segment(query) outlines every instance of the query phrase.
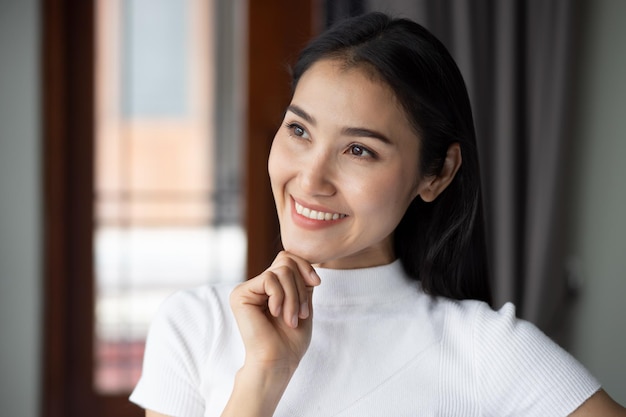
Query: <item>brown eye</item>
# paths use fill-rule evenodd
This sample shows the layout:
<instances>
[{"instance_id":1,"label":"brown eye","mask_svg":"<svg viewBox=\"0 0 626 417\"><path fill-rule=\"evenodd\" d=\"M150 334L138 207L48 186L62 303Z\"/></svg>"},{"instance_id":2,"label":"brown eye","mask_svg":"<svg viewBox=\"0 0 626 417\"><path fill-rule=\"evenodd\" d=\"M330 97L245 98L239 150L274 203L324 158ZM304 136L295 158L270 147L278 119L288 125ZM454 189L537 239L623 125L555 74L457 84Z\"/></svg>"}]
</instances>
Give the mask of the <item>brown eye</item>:
<instances>
[{"instance_id":1,"label":"brown eye","mask_svg":"<svg viewBox=\"0 0 626 417\"><path fill-rule=\"evenodd\" d=\"M301 138L308 139L309 137L307 132L303 127L298 124L294 123L289 123L284 126L290 131L290 136Z\"/></svg>"},{"instance_id":2,"label":"brown eye","mask_svg":"<svg viewBox=\"0 0 626 417\"><path fill-rule=\"evenodd\" d=\"M350 149L351 154L355 156L362 156L365 151L366 150L362 147L358 145L352 145Z\"/></svg>"},{"instance_id":3,"label":"brown eye","mask_svg":"<svg viewBox=\"0 0 626 417\"><path fill-rule=\"evenodd\" d=\"M352 156L360 158L371 158L376 159L376 155L377 156L374 152L367 148L361 145L357 144L351 144L348 151L350 154Z\"/></svg>"},{"instance_id":4,"label":"brown eye","mask_svg":"<svg viewBox=\"0 0 626 417\"><path fill-rule=\"evenodd\" d=\"M303 136L305 133L304 129L302 127L298 126L294 126L293 129L293 131L294 135L299 136Z\"/></svg>"}]
</instances>

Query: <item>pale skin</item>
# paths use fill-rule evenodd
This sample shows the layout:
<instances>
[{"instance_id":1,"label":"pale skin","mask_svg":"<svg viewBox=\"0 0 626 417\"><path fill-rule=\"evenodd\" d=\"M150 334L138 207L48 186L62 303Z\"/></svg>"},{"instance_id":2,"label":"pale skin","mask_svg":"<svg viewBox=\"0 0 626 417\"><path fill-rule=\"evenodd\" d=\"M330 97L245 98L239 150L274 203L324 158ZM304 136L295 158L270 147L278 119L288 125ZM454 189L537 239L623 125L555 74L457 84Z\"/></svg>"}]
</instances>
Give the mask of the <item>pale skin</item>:
<instances>
[{"instance_id":1,"label":"pale skin","mask_svg":"<svg viewBox=\"0 0 626 417\"><path fill-rule=\"evenodd\" d=\"M272 416L291 378L308 348L312 331L314 288L321 283L312 265L343 269L359 268L387 264L395 259L392 246L392 233L413 198L432 201L450 184L463 160L457 143L449 147L442 171L437 176L423 177L418 171L419 141L403 111L389 88L358 67L346 69L335 61L323 60L314 64L300 79L282 126L275 136L268 166L285 249L263 273L237 286L231 295L230 302L245 348L245 361L235 378L233 390L222 416L253 417ZM571 415L575 417L595 416L626 417L626 410L613 401L604 391L598 391ZM328 215L326 220L311 219L311 211ZM146 417L169 417L147 409ZM302 214L303 207L310 209Z\"/></svg>"}]
</instances>

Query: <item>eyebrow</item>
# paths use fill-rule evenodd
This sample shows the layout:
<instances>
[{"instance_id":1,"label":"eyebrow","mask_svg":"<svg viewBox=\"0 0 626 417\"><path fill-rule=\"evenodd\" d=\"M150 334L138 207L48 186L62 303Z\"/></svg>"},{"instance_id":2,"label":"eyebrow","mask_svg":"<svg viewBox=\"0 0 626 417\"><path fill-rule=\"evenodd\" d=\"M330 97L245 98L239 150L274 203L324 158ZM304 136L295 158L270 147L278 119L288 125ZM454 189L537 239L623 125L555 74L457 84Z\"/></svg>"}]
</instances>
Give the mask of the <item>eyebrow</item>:
<instances>
[{"instance_id":1,"label":"eyebrow","mask_svg":"<svg viewBox=\"0 0 626 417\"><path fill-rule=\"evenodd\" d=\"M377 139L381 141L386 144L391 144L393 143L388 137L381 133L370 129L358 127L346 127L342 129L342 134L353 137L365 137ZM315 118L298 106L293 104L288 106L287 110L293 113L302 118L309 123L316 126L316 122Z\"/></svg>"},{"instance_id":2,"label":"eyebrow","mask_svg":"<svg viewBox=\"0 0 626 417\"><path fill-rule=\"evenodd\" d=\"M365 137L377 139L381 141L386 144L392 144L392 141L387 138L386 136L381 133L368 129L364 128L350 127L342 129L342 133L348 136L357 137Z\"/></svg>"},{"instance_id":3,"label":"eyebrow","mask_svg":"<svg viewBox=\"0 0 626 417\"><path fill-rule=\"evenodd\" d=\"M316 120L309 114L297 105L292 104L288 106L287 111L290 111L298 116L302 118L309 123L316 125Z\"/></svg>"}]
</instances>

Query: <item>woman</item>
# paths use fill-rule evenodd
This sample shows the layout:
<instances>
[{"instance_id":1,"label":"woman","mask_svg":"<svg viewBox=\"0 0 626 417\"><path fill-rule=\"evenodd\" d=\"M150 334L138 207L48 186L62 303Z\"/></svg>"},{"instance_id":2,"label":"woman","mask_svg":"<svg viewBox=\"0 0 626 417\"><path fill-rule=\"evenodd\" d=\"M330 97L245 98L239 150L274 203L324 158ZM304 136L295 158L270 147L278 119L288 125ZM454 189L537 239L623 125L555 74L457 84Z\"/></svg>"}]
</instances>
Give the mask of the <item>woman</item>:
<instances>
[{"instance_id":1,"label":"woman","mask_svg":"<svg viewBox=\"0 0 626 417\"><path fill-rule=\"evenodd\" d=\"M264 273L236 287L206 286L174 295L163 306L148 337L143 376L130 399L147 409L146 416L371 416L548 416L625 415L583 367L530 324L516 319L510 303L497 312L490 308L478 164L471 110L462 77L443 45L418 24L373 13L344 21L312 42L302 53L293 71L293 97L273 143L268 165L284 249Z\"/></svg>"}]
</instances>

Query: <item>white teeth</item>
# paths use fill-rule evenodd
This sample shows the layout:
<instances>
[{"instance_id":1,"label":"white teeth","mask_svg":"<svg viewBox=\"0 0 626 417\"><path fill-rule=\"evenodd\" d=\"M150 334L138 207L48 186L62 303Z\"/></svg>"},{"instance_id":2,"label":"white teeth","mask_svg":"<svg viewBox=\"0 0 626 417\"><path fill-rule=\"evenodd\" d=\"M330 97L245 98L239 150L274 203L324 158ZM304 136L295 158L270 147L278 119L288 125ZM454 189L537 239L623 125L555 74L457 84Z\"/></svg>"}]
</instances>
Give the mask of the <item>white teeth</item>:
<instances>
[{"instance_id":1,"label":"white teeth","mask_svg":"<svg viewBox=\"0 0 626 417\"><path fill-rule=\"evenodd\" d=\"M305 217L316 220L322 220L326 221L333 220L337 220L346 216L345 214L335 213L331 213L323 212L315 210L312 210L303 206L296 202L295 203L295 208L297 213Z\"/></svg>"}]
</instances>

